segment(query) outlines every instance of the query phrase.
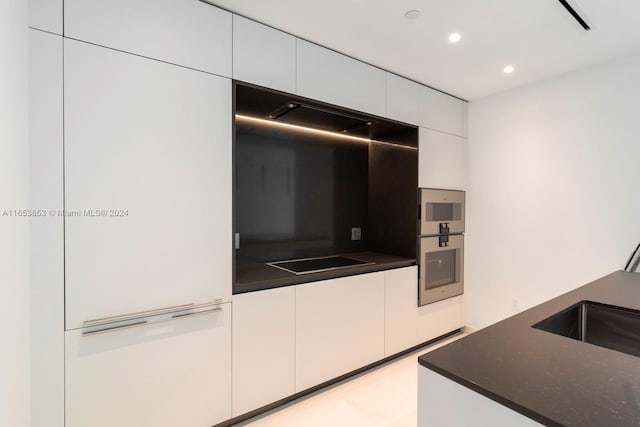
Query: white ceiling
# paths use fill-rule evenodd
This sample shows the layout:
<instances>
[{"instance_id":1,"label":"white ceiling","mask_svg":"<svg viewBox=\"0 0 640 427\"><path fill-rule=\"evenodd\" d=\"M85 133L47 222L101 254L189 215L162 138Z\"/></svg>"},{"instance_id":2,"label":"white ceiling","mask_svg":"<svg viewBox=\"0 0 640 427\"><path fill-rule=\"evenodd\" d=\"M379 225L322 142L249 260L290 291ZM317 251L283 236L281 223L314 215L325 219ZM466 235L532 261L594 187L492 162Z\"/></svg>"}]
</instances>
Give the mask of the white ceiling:
<instances>
[{"instance_id":1,"label":"white ceiling","mask_svg":"<svg viewBox=\"0 0 640 427\"><path fill-rule=\"evenodd\" d=\"M640 52L640 0L569 0L582 12L593 29L586 33L557 0L206 0L231 11L333 49L465 99L474 99L572 70ZM404 12L416 8L423 13L415 20L404 19ZM462 34L462 41L455 45L449 43L448 34L455 31ZM517 68L513 74L505 75L502 70L509 63Z\"/></svg>"}]
</instances>

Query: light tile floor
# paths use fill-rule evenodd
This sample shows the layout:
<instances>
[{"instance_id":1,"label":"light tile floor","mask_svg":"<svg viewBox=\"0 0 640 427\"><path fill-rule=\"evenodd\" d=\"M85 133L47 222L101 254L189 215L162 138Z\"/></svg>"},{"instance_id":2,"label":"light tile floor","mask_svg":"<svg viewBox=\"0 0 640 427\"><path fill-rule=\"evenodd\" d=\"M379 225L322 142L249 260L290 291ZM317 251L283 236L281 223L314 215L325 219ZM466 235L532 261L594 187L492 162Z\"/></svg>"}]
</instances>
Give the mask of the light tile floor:
<instances>
[{"instance_id":1,"label":"light tile floor","mask_svg":"<svg viewBox=\"0 0 640 427\"><path fill-rule=\"evenodd\" d=\"M401 358L378 367L292 402L284 406L241 423L236 426L266 427L415 427L417 423L417 382L418 356L471 333L464 331L440 342L435 343Z\"/></svg>"}]
</instances>

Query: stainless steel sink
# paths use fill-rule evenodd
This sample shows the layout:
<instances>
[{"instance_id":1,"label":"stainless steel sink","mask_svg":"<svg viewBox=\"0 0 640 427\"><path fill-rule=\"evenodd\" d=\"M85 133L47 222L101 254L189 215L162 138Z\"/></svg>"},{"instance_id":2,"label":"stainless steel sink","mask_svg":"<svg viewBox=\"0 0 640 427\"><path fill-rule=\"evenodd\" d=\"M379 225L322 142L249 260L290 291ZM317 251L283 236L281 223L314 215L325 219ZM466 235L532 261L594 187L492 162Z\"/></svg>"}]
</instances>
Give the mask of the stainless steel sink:
<instances>
[{"instance_id":1,"label":"stainless steel sink","mask_svg":"<svg viewBox=\"0 0 640 427\"><path fill-rule=\"evenodd\" d=\"M577 304L566 309L532 326L542 330L577 340L640 357L640 311L588 301L582 301Z\"/></svg>"}]
</instances>

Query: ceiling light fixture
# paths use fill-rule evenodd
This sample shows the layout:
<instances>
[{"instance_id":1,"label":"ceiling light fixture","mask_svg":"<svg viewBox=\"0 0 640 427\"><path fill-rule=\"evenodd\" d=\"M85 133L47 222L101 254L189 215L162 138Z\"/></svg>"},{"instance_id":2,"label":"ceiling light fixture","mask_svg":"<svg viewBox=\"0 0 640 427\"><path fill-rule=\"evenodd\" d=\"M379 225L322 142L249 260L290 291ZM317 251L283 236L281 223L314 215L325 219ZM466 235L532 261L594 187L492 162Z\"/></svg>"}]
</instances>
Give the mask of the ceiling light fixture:
<instances>
[{"instance_id":1,"label":"ceiling light fixture","mask_svg":"<svg viewBox=\"0 0 640 427\"><path fill-rule=\"evenodd\" d=\"M505 74L510 74L514 72L515 71L515 67L511 65L506 65L503 70Z\"/></svg>"},{"instance_id":2,"label":"ceiling light fixture","mask_svg":"<svg viewBox=\"0 0 640 427\"><path fill-rule=\"evenodd\" d=\"M461 40L461 36L459 33L455 32L449 35L449 41L452 43L456 43L460 41Z\"/></svg>"},{"instance_id":3,"label":"ceiling light fixture","mask_svg":"<svg viewBox=\"0 0 640 427\"><path fill-rule=\"evenodd\" d=\"M364 143L376 143L403 149L417 150L417 148L400 144L374 140L368 138L358 137L355 136L307 127L269 120L237 114L236 113L235 118L242 121L268 126L284 128L295 131L310 133L354 141Z\"/></svg>"},{"instance_id":4,"label":"ceiling light fixture","mask_svg":"<svg viewBox=\"0 0 640 427\"><path fill-rule=\"evenodd\" d=\"M419 10L410 10L405 12L404 17L407 19L412 19L410 20L416 19L421 15L421 11Z\"/></svg>"}]
</instances>

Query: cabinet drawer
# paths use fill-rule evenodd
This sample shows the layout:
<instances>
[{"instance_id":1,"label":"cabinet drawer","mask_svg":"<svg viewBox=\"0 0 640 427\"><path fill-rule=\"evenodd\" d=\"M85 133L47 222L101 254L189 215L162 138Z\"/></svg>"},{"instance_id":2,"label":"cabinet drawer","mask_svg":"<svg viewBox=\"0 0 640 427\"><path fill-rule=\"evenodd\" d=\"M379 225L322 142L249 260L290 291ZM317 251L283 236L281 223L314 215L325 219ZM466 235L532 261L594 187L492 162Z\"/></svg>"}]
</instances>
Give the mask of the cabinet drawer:
<instances>
[{"instance_id":1,"label":"cabinet drawer","mask_svg":"<svg viewBox=\"0 0 640 427\"><path fill-rule=\"evenodd\" d=\"M65 0L64 9L64 36L132 53L224 76L231 77L232 14L197 0Z\"/></svg>"},{"instance_id":2,"label":"cabinet drawer","mask_svg":"<svg viewBox=\"0 0 640 427\"><path fill-rule=\"evenodd\" d=\"M93 335L83 335L81 330L66 331L66 374L65 397L66 427L102 427L125 426L148 427L208 427L231 417L231 304L223 304L222 310L146 325L114 330Z\"/></svg>"},{"instance_id":3,"label":"cabinet drawer","mask_svg":"<svg viewBox=\"0 0 640 427\"><path fill-rule=\"evenodd\" d=\"M420 343L428 341L463 327L464 326L463 313L463 303L462 296L455 297L429 304L418 308L418 342Z\"/></svg>"}]
</instances>

